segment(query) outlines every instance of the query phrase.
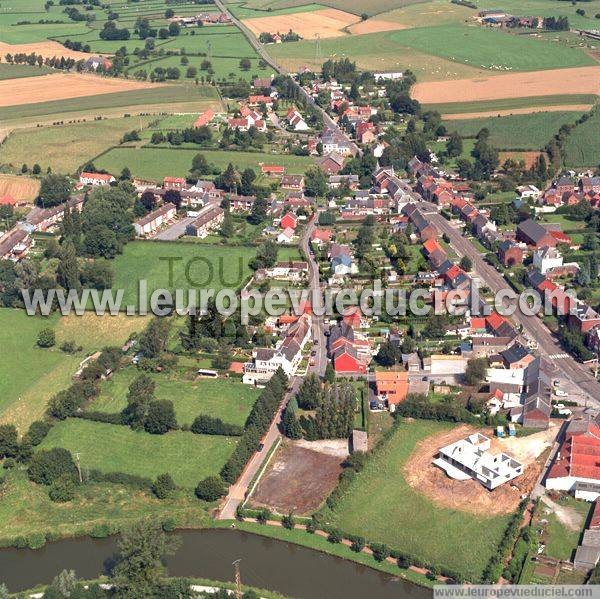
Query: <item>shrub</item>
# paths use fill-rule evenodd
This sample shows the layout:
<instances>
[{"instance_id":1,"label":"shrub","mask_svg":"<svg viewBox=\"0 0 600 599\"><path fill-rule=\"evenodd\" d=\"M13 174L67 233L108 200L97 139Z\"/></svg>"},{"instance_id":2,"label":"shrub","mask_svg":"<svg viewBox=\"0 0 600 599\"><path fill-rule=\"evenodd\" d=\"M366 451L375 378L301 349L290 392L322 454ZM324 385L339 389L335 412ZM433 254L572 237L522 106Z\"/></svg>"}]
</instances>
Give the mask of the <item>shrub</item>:
<instances>
[{"instance_id":1,"label":"shrub","mask_svg":"<svg viewBox=\"0 0 600 599\"><path fill-rule=\"evenodd\" d=\"M158 476L155 482L152 487L152 491L158 499L167 499L172 493L176 488L174 481L169 473L165 473Z\"/></svg>"},{"instance_id":2,"label":"shrub","mask_svg":"<svg viewBox=\"0 0 600 599\"><path fill-rule=\"evenodd\" d=\"M32 458L28 470L28 477L34 482L39 484L50 485L57 480L62 477L70 478L74 483L77 480L78 472L71 454L68 450L61 448L52 448L54 449L38 451Z\"/></svg>"},{"instance_id":3,"label":"shrub","mask_svg":"<svg viewBox=\"0 0 600 599\"><path fill-rule=\"evenodd\" d=\"M101 523L94 526L90 532L90 536L94 538L105 538L111 535L111 531L109 525L106 523Z\"/></svg>"},{"instance_id":4,"label":"shrub","mask_svg":"<svg viewBox=\"0 0 600 599\"><path fill-rule=\"evenodd\" d=\"M364 549L365 545L365 541L364 537L355 535L352 535L352 536L348 538L351 540L351 550L358 553L362 551Z\"/></svg>"},{"instance_id":5,"label":"shrub","mask_svg":"<svg viewBox=\"0 0 600 599\"><path fill-rule=\"evenodd\" d=\"M14 468L16 464L15 460L12 458L6 458L3 464L3 468L7 470L10 469Z\"/></svg>"},{"instance_id":6,"label":"shrub","mask_svg":"<svg viewBox=\"0 0 600 599\"><path fill-rule=\"evenodd\" d=\"M16 427L11 424L2 424L0 427L0 459L8 457L16 457L19 448L18 441L18 435Z\"/></svg>"},{"instance_id":7,"label":"shrub","mask_svg":"<svg viewBox=\"0 0 600 599\"><path fill-rule=\"evenodd\" d=\"M257 520L260 524L264 524L263 525L267 523L271 517L271 513L267 508L263 508L258 512L257 516Z\"/></svg>"},{"instance_id":8,"label":"shrub","mask_svg":"<svg viewBox=\"0 0 600 599\"><path fill-rule=\"evenodd\" d=\"M53 347L56 343L56 339L55 332L51 329L47 328L40 331L38 335L37 341L37 345L42 348L48 348Z\"/></svg>"},{"instance_id":9,"label":"shrub","mask_svg":"<svg viewBox=\"0 0 600 599\"><path fill-rule=\"evenodd\" d=\"M211 502L217 500L226 494L226 489L221 479L216 476L209 476L198 483L195 492L196 496L201 500Z\"/></svg>"},{"instance_id":10,"label":"shrub","mask_svg":"<svg viewBox=\"0 0 600 599\"><path fill-rule=\"evenodd\" d=\"M46 538L45 534L41 532L37 532L30 535L27 539L27 545L30 549L34 550L42 548L46 543Z\"/></svg>"},{"instance_id":11,"label":"shrub","mask_svg":"<svg viewBox=\"0 0 600 599\"><path fill-rule=\"evenodd\" d=\"M191 431L196 434L218 435L231 436L240 436L244 433L241 426L225 423L221 419L205 415L200 415L195 419L190 428Z\"/></svg>"},{"instance_id":12,"label":"shrub","mask_svg":"<svg viewBox=\"0 0 600 599\"><path fill-rule=\"evenodd\" d=\"M124 485L141 490L151 490L153 483L150 479L143 477L121 472L104 473L98 470L94 469L89 471L89 481L101 482Z\"/></svg>"},{"instance_id":13,"label":"shrub","mask_svg":"<svg viewBox=\"0 0 600 599\"><path fill-rule=\"evenodd\" d=\"M173 429L177 429L177 425L173 402L169 400L155 400L149 403L147 414L144 423L144 428L148 433L155 434L164 434Z\"/></svg>"},{"instance_id":14,"label":"shrub","mask_svg":"<svg viewBox=\"0 0 600 599\"><path fill-rule=\"evenodd\" d=\"M380 543L371 543L369 546L373 554L374 559L379 562L382 562L390 556L390 550L388 546L384 544Z\"/></svg>"},{"instance_id":15,"label":"shrub","mask_svg":"<svg viewBox=\"0 0 600 599\"><path fill-rule=\"evenodd\" d=\"M163 531L168 533L174 531L176 527L176 522L174 518L169 518L164 521L163 521L161 526Z\"/></svg>"},{"instance_id":16,"label":"shrub","mask_svg":"<svg viewBox=\"0 0 600 599\"><path fill-rule=\"evenodd\" d=\"M54 502L62 503L71 501L75 496L75 484L71 478L63 476L53 482L49 491L49 498Z\"/></svg>"},{"instance_id":17,"label":"shrub","mask_svg":"<svg viewBox=\"0 0 600 599\"><path fill-rule=\"evenodd\" d=\"M329 533L327 539L330 543L334 544L338 544L341 543L343 537L340 531L336 529L332 529Z\"/></svg>"},{"instance_id":18,"label":"shrub","mask_svg":"<svg viewBox=\"0 0 600 599\"><path fill-rule=\"evenodd\" d=\"M39 420L31 423L27 432L25 436L28 441L32 446L36 446L40 444L46 436L53 426L51 422L47 421L39 421Z\"/></svg>"},{"instance_id":19,"label":"shrub","mask_svg":"<svg viewBox=\"0 0 600 599\"><path fill-rule=\"evenodd\" d=\"M291 513L282 517L282 526L287 529L290 530L294 528L295 526L295 520L292 514Z\"/></svg>"}]
</instances>

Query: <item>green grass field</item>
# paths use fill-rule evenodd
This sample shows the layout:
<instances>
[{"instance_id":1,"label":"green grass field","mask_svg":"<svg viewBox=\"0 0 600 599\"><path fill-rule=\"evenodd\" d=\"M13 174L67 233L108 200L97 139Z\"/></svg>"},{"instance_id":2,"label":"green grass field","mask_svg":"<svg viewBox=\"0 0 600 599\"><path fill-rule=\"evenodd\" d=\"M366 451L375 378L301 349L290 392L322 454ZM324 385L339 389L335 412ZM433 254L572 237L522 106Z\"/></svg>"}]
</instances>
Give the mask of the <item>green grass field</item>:
<instances>
[{"instance_id":1,"label":"green grass field","mask_svg":"<svg viewBox=\"0 0 600 599\"><path fill-rule=\"evenodd\" d=\"M191 424L198 415L202 414L220 418L225 422L242 426L258 396L259 392L251 386L243 385L239 379L203 379L193 380L177 372L174 373L150 374L156 384L156 399L167 399L173 401L179 425ZM135 368L131 367L118 372L108 381L103 384L101 394L89 409L112 413L118 412L126 407L128 388L134 378L140 374Z\"/></svg>"},{"instance_id":2,"label":"green grass field","mask_svg":"<svg viewBox=\"0 0 600 599\"><path fill-rule=\"evenodd\" d=\"M250 247L232 247L214 246L191 242L171 242L138 241L127 244L123 253L115 259L114 267L115 277L112 289L124 289L124 304L138 305L138 281L147 280L148 296L156 289L182 290L186 291L191 288L202 289L210 288L218 291L224 288L239 289L251 274L248 263L255 254L255 249ZM172 278L170 278L169 264L172 264Z\"/></svg>"},{"instance_id":3,"label":"green grass field","mask_svg":"<svg viewBox=\"0 0 600 599\"><path fill-rule=\"evenodd\" d=\"M20 119L65 113L86 112L97 109L99 117L103 115L103 110L120 107L129 107L147 105L194 103L207 106L218 102L218 97L216 89L210 86L196 86L192 83L185 86L179 85L170 85L156 86L155 88L96 95L70 99L11 106L0 108L0 121L11 119ZM166 105L164 111L168 111Z\"/></svg>"},{"instance_id":4,"label":"green grass field","mask_svg":"<svg viewBox=\"0 0 600 599\"><path fill-rule=\"evenodd\" d=\"M492 29L475 26L454 25L450 24L436 27L426 27L397 31L390 33L390 39L403 46L456 62L463 63L486 69L516 71L524 71L594 65L598 63L580 50L562 46L528 36L519 36Z\"/></svg>"},{"instance_id":5,"label":"green grass field","mask_svg":"<svg viewBox=\"0 0 600 599\"><path fill-rule=\"evenodd\" d=\"M177 485L192 488L202 479L208 476L217 474L229 457L235 447L236 439L219 436L197 435L190 432L175 431L162 435L152 435L143 431L136 432L125 426L114 425L77 419L70 419L56 424L39 447L41 449L60 447L80 453L82 470L97 469L103 472L122 472L154 479L159 474L169 472Z\"/></svg>"},{"instance_id":6,"label":"green grass field","mask_svg":"<svg viewBox=\"0 0 600 599\"><path fill-rule=\"evenodd\" d=\"M543 112L528 114L486 118L450 120L443 122L449 132L457 131L461 136L472 138L484 127L490 130L490 142L495 148L503 150L538 150L543 148L558 131L562 124L573 124L583 113L571 111L558 111L554 112Z\"/></svg>"},{"instance_id":7,"label":"green grass field","mask_svg":"<svg viewBox=\"0 0 600 599\"><path fill-rule=\"evenodd\" d=\"M0 80L32 77L44 75L55 72L55 71L47 67L43 66L42 67L25 65L12 65L4 63L0 63Z\"/></svg>"},{"instance_id":8,"label":"green grass field","mask_svg":"<svg viewBox=\"0 0 600 599\"><path fill-rule=\"evenodd\" d=\"M142 116L138 117L109 119L74 124L26 129L18 129L12 132L0 147L0 163L11 165L15 168L20 168L23 163L32 165L36 163L41 164L43 172L49 165L54 172L73 173L90 158L119 143L124 133L147 125L155 117Z\"/></svg>"},{"instance_id":9,"label":"green grass field","mask_svg":"<svg viewBox=\"0 0 600 599\"><path fill-rule=\"evenodd\" d=\"M593 113L592 117L584 123L576 127L569 136L565 145L565 165L569 167L597 167L600 163L600 136L598 132L600 131L600 110L596 109Z\"/></svg>"},{"instance_id":10,"label":"green grass field","mask_svg":"<svg viewBox=\"0 0 600 599\"><path fill-rule=\"evenodd\" d=\"M98 523L105 522L114 530L130 524L142 518L149 518L158 523L173 517L182 526L205 526L209 521L207 511L191 493L182 493L173 499L159 500L148 493L119 485L90 484L79 490L74 500L66 504L52 502L48 496L47 488L30 482L24 470L16 468L6 472L6 480L0 505L0 540L11 540L18 536L26 536L42 531L62 537L71 537L89 534Z\"/></svg>"},{"instance_id":11,"label":"green grass field","mask_svg":"<svg viewBox=\"0 0 600 599\"><path fill-rule=\"evenodd\" d=\"M325 511L325 522L338 527L346 533L360 534L371 540L386 543L391 547L417 555L434 563L442 564L459 571L472 578L478 578L497 548L508 522L508 516L484 517L436 506L424 496L412 489L403 478L402 468L418 442L427 436L450 429L448 425L431 421L404 421L395 432L370 460L364 470L358 475L345 496L333 512Z\"/></svg>"},{"instance_id":12,"label":"green grass field","mask_svg":"<svg viewBox=\"0 0 600 599\"><path fill-rule=\"evenodd\" d=\"M96 167L112 172L120 173L123 167L128 166L134 176L157 181L161 180L166 176L186 176L189 172L193 157L199 152L203 154L208 161L221 169L225 169L230 162L240 169L252 168L256 171L260 170L259 163L272 163L285 166L288 172L302 173L314 162L311 157L288 155L275 155L257 152L234 152L203 150L199 148L189 148L181 149L148 147L144 148L119 147L111 150L94 160Z\"/></svg>"},{"instance_id":13,"label":"green grass field","mask_svg":"<svg viewBox=\"0 0 600 599\"><path fill-rule=\"evenodd\" d=\"M68 387L79 364L85 356L107 345L116 345L124 343L132 332L144 328L145 318L99 317L90 312L81 317L73 315L59 318L55 316L46 318L30 317L24 311L0 308L0 343L3 358L0 362L0 421L13 423L23 430L29 423L42 415L48 400L57 392ZM49 349L39 349L36 344L38 333L45 328L54 328L57 339L57 347ZM73 355L63 353L58 348L64 341L73 341L84 348L81 353Z\"/></svg>"}]
</instances>

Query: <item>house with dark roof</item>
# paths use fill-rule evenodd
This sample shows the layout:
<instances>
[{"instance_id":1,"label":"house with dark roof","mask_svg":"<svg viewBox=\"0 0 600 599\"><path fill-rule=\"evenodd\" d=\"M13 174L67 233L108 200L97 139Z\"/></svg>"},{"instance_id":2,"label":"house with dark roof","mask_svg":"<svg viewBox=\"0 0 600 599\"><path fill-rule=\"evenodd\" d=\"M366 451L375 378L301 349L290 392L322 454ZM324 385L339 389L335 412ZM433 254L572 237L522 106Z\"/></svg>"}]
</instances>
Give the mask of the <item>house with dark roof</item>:
<instances>
[{"instance_id":1,"label":"house with dark roof","mask_svg":"<svg viewBox=\"0 0 600 599\"><path fill-rule=\"evenodd\" d=\"M500 353L506 368L511 369L516 369L525 368L535 360L535 358L524 346L517 342L510 347Z\"/></svg>"},{"instance_id":2,"label":"house with dark roof","mask_svg":"<svg viewBox=\"0 0 600 599\"><path fill-rule=\"evenodd\" d=\"M499 245L498 250L499 259L505 266L510 267L522 264L524 256L523 251L518 245L509 240L505 240Z\"/></svg>"},{"instance_id":3,"label":"house with dark roof","mask_svg":"<svg viewBox=\"0 0 600 599\"><path fill-rule=\"evenodd\" d=\"M548 246L552 247L556 246L557 242L556 238L544 227L535 221L529 219L518 224L516 231L516 239L525 243L529 246L537 248Z\"/></svg>"}]
</instances>

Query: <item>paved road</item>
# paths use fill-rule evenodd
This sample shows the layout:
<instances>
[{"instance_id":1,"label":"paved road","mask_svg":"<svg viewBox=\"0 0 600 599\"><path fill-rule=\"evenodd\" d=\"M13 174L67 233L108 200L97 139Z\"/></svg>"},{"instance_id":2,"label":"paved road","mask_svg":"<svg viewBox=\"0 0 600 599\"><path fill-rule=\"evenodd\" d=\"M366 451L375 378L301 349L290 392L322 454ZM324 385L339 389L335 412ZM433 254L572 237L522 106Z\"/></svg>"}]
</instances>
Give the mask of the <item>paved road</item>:
<instances>
[{"instance_id":1,"label":"paved road","mask_svg":"<svg viewBox=\"0 0 600 599\"><path fill-rule=\"evenodd\" d=\"M231 13L221 0L215 0L216 6L224 13L228 14L233 23L239 28L263 60L268 64L277 72L281 74L288 74L286 70L275 61L267 52L264 45L259 42L252 32L238 19ZM362 151L348 136L329 115L327 112L317 105L313 97L302 87L298 86L300 93L306 102L321 112L326 128L335 129L345 137L351 144L354 150L357 154L362 155Z\"/></svg>"},{"instance_id":2,"label":"paved road","mask_svg":"<svg viewBox=\"0 0 600 599\"><path fill-rule=\"evenodd\" d=\"M579 363L575 359L565 352L559 342L537 316L525 316L518 309L510 319L522 326L523 330L534 340L538 343L538 350L540 354L548 358L568 380L582 389L596 407L600 407L600 382L596 380L587 366ZM446 233L450 239L450 244L459 256L468 256L473 262L474 271L495 294L508 287L503 275L485 261L473 244L467 239L440 214L435 206L426 202L421 203L433 223L441 233Z\"/></svg>"},{"instance_id":3,"label":"paved road","mask_svg":"<svg viewBox=\"0 0 600 599\"><path fill-rule=\"evenodd\" d=\"M190 224L198 217L185 217L172 225L166 229L161 231L151 239L158 240L176 240L184 235L188 224Z\"/></svg>"},{"instance_id":4,"label":"paved road","mask_svg":"<svg viewBox=\"0 0 600 599\"><path fill-rule=\"evenodd\" d=\"M255 453L249 461L240 477L230 488L228 494L218 515L218 519L225 520L234 519L238 505L244 501L251 482L259 471L270 450L281 435L279 429L284 409L289 401L297 392L304 377L296 376L291 380L289 390L280 405L263 440L263 450ZM323 305L323 298L320 287L318 265L313 255L310 251L310 236L315 227L315 217L307 225L300 241L300 246L306 255L309 265L309 288L311 292L312 304L316 311ZM308 369L322 376L325 372L327 361L323 316L313 316L312 321L312 341L316 339L318 343L314 347L317 353L315 357L315 364ZM320 293L313 293L313 289L318 289Z\"/></svg>"}]
</instances>

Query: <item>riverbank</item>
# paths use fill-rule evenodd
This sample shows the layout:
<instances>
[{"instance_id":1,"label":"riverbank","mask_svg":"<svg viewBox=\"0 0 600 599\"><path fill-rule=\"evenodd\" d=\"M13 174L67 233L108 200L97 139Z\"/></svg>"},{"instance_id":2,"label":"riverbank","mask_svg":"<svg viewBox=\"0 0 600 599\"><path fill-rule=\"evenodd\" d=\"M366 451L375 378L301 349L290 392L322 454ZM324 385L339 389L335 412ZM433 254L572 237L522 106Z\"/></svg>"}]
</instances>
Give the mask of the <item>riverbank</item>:
<instances>
[{"instance_id":1,"label":"riverbank","mask_svg":"<svg viewBox=\"0 0 600 599\"><path fill-rule=\"evenodd\" d=\"M214 521L212 528L220 528L235 529L270 538L296 544L323 553L341 558L402 579L422 587L431 588L436 584L442 584L446 581L441 577L437 580L431 580L426 576L427 570L417 568L412 566L406 569L398 567L397 560L390 557L382 561L375 560L371 550L366 547L360 552L350 550L351 542L343 538L340 543L333 543L328 540L328 535L323 531L318 530L313 533L307 532L305 526L301 524L290 530L283 527L279 521L270 521L264 524L249 520L243 521Z\"/></svg>"},{"instance_id":2,"label":"riverbank","mask_svg":"<svg viewBox=\"0 0 600 599\"><path fill-rule=\"evenodd\" d=\"M201 578L226 581L234 581L233 562L240 560L241 581L248 586L272 589L278 593L300 599L363 599L367 596L375 596L379 599L393 599L410 593L413 599L429 599L431 591L413 583L393 572L393 564L384 565L388 571L376 570L367 560L362 563L343 558L350 557L326 547L327 539L316 535L314 541L321 540L324 545L311 548L303 546L288 531L272 526L262 526L263 530L252 531L252 523L243 523L238 526L248 526L248 530L225 528L177 531L181 544L177 552L165 560L169 576L179 578ZM41 551L26 549L0 549L0 568L2 580L13 593L39 585L47 585L63 569L74 570L81 579L93 579L105 573L118 548L118 536L103 539L84 538L59 541L48 545ZM296 530L297 535L312 536L303 531ZM350 550L340 545L335 550ZM279 538L279 531L289 539ZM362 554L361 560L370 557Z\"/></svg>"}]
</instances>

